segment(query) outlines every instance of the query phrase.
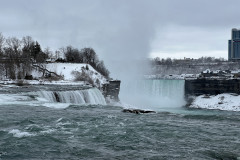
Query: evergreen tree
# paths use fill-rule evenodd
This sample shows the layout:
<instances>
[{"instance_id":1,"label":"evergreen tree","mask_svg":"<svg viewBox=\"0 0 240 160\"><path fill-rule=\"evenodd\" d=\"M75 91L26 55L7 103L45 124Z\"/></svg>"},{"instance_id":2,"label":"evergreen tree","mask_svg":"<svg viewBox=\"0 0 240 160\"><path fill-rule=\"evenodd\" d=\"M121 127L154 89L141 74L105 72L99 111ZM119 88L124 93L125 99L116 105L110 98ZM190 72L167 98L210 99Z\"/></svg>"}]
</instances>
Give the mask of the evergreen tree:
<instances>
[{"instance_id":1,"label":"evergreen tree","mask_svg":"<svg viewBox=\"0 0 240 160\"><path fill-rule=\"evenodd\" d=\"M32 47L34 47L33 50L32 55L30 56L34 57L35 61L36 59L38 54L42 51L41 48L40 44L36 41L36 44Z\"/></svg>"}]
</instances>

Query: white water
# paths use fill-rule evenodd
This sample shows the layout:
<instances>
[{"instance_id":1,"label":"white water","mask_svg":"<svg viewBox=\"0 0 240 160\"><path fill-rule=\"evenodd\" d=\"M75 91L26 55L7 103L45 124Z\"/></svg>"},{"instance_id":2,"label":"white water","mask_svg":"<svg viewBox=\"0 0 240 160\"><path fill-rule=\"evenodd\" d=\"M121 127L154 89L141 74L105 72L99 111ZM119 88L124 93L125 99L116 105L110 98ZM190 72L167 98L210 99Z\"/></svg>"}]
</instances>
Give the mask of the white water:
<instances>
[{"instance_id":1,"label":"white water","mask_svg":"<svg viewBox=\"0 0 240 160\"><path fill-rule=\"evenodd\" d=\"M184 94L184 80L161 80L157 79L155 80L141 80L135 81L125 84L124 83L121 87L120 98L123 103L130 104L130 106L132 106L143 109L149 109L158 111L159 110L165 109L169 110L170 109L179 108L185 105Z\"/></svg>"},{"instance_id":2,"label":"white water","mask_svg":"<svg viewBox=\"0 0 240 160\"><path fill-rule=\"evenodd\" d=\"M14 137L22 138L23 137L27 137L34 136L36 135L28 132L22 131L21 131L17 129L12 129L12 130L8 132L11 134L13 134Z\"/></svg>"},{"instance_id":3,"label":"white water","mask_svg":"<svg viewBox=\"0 0 240 160\"><path fill-rule=\"evenodd\" d=\"M105 99L102 94L99 90L95 88L91 88L91 89L82 90L70 91L39 91L35 93L40 97L45 99L50 102L57 102L65 103L84 104L99 104L106 105L106 103Z\"/></svg>"},{"instance_id":4,"label":"white water","mask_svg":"<svg viewBox=\"0 0 240 160\"><path fill-rule=\"evenodd\" d=\"M47 91L27 92L20 92L17 94L0 94L0 106L14 105L43 106L53 108L61 109L69 107L72 104L79 104L83 105L88 104L97 104L106 105L105 99L102 94L99 90L95 88L91 88L91 89L82 90L68 91ZM60 102L61 103L56 103L56 102Z\"/></svg>"}]
</instances>

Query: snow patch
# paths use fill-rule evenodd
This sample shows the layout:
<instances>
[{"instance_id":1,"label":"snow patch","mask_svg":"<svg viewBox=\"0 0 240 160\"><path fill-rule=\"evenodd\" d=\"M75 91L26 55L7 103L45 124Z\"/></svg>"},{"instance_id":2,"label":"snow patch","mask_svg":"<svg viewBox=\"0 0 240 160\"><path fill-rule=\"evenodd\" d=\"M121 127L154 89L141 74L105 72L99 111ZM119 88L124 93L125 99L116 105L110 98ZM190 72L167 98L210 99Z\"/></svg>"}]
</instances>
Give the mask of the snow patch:
<instances>
[{"instance_id":1,"label":"snow patch","mask_svg":"<svg viewBox=\"0 0 240 160\"><path fill-rule=\"evenodd\" d=\"M208 96L204 95L198 96L195 98L190 106L192 108L197 108L210 109L214 109L230 111L240 111L240 95L233 94L229 94L225 93L224 94L220 94L215 96L215 95Z\"/></svg>"}]
</instances>

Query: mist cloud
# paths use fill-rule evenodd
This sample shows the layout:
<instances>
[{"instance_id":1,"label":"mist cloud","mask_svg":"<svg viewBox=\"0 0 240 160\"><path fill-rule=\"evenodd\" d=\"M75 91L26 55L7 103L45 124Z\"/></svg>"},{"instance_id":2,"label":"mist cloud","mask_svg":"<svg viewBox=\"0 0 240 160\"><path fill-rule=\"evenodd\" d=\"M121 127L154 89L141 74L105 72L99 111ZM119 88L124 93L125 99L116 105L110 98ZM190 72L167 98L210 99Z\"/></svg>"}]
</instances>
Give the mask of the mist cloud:
<instances>
[{"instance_id":1,"label":"mist cloud","mask_svg":"<svg viewBox=\"0 0 240 160\"><path fill-rule=\"evenodd\" d=\"M101 59L105 59L107 66L111 67L114 71L120 67L116 63L123 60L134 61L132 60L148 57L152 51L161 57L161 53L167 56L171 57L179 53L188 52L196 55L196 57L200 57L202 52L208 52L214 54L218 51L222 53L227 52L227 38L230 37L230 29L239 26L239 22L237 20L237 16L240 12L238 8L240 1L236 0L228 1L210 0L212 1L202 0L148 0L123 0L119 1L107 0L33 0L35 1L27 0L10 0L1 2L0 11L0 16L1 26L0 30L6 37L11 36L15 36L19 37L29 35L40 42L44 48L48 46L55 50L69 44L79 48L90 46L94 48L99 55ZM218 56L217 54L211 56Z\"/></svg>"}]
</instances>

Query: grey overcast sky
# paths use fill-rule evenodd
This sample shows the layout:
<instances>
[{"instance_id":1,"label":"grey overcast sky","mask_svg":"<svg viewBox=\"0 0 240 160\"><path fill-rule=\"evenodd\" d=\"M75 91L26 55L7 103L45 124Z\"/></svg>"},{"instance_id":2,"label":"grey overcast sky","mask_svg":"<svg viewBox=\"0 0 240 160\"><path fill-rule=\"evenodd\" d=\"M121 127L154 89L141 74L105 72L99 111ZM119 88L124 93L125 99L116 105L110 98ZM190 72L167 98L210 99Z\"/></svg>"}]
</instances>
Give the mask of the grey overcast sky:
<instances>
[{"instance_id":1,"label":"grey overcast sky","mask_svg":"<svg viewBox=\"0 0 240 160\"><path fill-rule=\"evenodd\" d=\"M240 0L137 0L0 0L0 31L6 37L15 36L19 38L28 35L32 36L35 40L39 41L43 48L49 47L53 50L70 44L75 47L93 47L101 59L106 59L108 65L115 60L130 58L130 59L148 57L154 57L158 56L162 58L170 57L181 58L187 57L194 58L205 56L211 56L227 58L227 41L230 37L231 28L240 27L239 14L240 16Z\"/></svg>"}]
</instances>

